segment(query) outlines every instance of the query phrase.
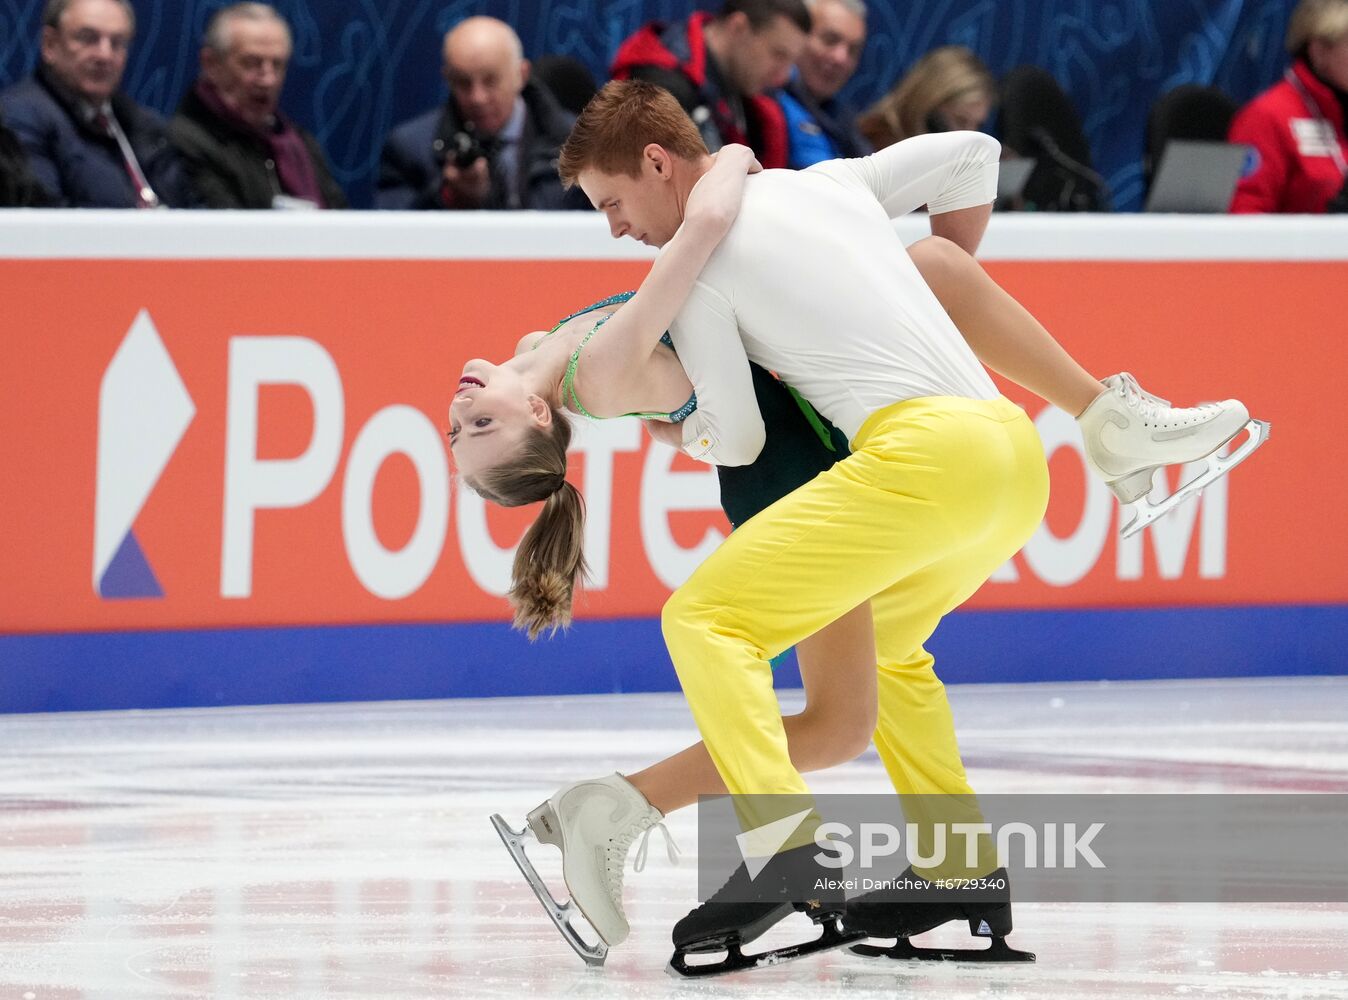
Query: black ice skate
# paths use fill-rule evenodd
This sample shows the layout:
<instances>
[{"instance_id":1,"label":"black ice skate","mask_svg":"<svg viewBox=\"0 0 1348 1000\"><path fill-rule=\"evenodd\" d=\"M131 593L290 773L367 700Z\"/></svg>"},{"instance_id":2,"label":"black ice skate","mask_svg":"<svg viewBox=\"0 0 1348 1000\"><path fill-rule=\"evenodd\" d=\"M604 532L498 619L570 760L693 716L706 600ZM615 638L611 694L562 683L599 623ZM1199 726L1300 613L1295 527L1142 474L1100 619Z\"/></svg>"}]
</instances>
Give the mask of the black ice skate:
<instances>
[{"instance_id":1,"label":"black ice skate","mask_svg":"<svg viewBox=\"0 0 1348 1000\"><path fill-rule=\"evenodd\" d=\"M775 855L753 879L745 865L740 865L719 891L676 923L672 936L676 950L666 971L685 977L704 977L777 964L863 940L865 933L843 931L838 923L846 904L841 889L819 888L819 879L839 878L837 870L821 867L814 858L821 851L817 845L806 845ZM792 946L746 955L742 949L796 910L806 914L823 929L818 938ZM726 952L722 961L690 965L686 956Z\"/></svg>"},{"instance_id":2,"label":"black ice skate","mask_svg":"<svg viewBox=\"0 0 1348 1000\"><path fill-rule=\"evenodd\" d=\"M863 933L870 937L898 940L890 947L868 944L854 945L850 951L868 957L887 957L892 959L967 962L1035 962L1034 953L1013 949L1004 940L1013 928L1008 876L1004 867L978 880L988 888L942 888L914 874L910 866L893 885L849 900L843 920L844 931ZM907 939L957 919L967 921L972 935L991 939L988 948L944 948L918 947Z\"/></svg>"}]
</instances>

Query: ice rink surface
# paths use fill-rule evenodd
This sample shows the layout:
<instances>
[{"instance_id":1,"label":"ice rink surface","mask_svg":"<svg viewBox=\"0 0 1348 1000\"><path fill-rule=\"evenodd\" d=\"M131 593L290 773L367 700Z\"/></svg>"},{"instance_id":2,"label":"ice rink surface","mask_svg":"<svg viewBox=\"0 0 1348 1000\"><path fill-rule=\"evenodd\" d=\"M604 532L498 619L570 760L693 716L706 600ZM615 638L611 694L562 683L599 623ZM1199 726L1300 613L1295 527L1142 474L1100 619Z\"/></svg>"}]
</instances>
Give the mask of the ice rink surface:
<instances>
[{"instance_id":1,"label":"ice rink surface","mask_svg":"<svg viewBox=\"0 0 1348 1000\"><path fill-rule=\"evenodd\" d=\"M645 871L626 874L633 935L600 969L586 969L549 924L486 819L499 810L513 823L563 783L616 770L631 771L696 739L679 695L620 696L0 717L0 1000L131 1000L135 998L605 998L708 997L871 998L1348 998L1348 905L1115 905L1017 904L1012 944L1039 954L1030 966L932 966L863 959L842 951L710 981L679 981L665 974L671 925L695 903L695 811L676 813L667 824L686 855L678 867L669 866L656 833ZM1348 678L960 687L950 689L967 767L979 792L1348 792ZM810 778L816 792L885 791L889 785L873 751L850 765ZM556 851L535 846L532 855L546 876L560 872ZM933 941L964 944L968 934L958 929ZM795 711L800 693L786 692L782 707ZM774 934L797 936L788 920Z\"/></svg>"}]
</instances>

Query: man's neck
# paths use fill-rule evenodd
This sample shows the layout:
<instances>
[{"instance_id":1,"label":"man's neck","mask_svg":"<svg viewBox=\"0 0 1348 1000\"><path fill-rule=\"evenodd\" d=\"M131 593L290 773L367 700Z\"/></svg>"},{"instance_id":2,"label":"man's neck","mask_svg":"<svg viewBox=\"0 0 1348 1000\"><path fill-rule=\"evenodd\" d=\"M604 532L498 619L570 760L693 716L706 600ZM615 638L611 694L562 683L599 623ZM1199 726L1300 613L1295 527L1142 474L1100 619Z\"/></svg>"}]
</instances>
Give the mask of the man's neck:
<instances>
[{"instance_id":1,"label":"man's neck","mask_svg":"<svg viewBox=\"0 0 1348 1000\"><path fill-rule=\"evenodd\" d=\"M714 162L710 155L703 155L694 161L675 160L675 168L674 183L680 221L685 218L687 201L693 187L711 168Z\"/></svg>"},{"instance_id":2,"label":"man's neck","mask_svg":"<svg viewBox=\"0 0 1348 1000\"><path fill-rule=\"evenodd\" d=\"M726 58L728 51L729 43L719 22L713 20L704 25L703 34L707 49L716 61L720 69L726 65Z\"/></svg>"}]
</instances>

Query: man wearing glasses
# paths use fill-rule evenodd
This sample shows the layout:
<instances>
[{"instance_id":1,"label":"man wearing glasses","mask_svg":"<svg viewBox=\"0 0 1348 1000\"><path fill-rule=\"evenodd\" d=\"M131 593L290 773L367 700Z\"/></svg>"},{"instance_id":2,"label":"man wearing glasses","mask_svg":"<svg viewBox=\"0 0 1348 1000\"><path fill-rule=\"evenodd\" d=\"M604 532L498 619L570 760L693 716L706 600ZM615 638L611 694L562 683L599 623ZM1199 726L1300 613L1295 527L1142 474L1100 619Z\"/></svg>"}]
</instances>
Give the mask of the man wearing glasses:
<instances>
[{"instance_id":1,"label":"man wearing glasses","mask_svg":"<svg viewBox=\"0 0 1348 1000\"><path fill-rule=\"evenodd\" d=\"M186 207L197 201L167 137L164 119L136 103L120 89L135 26L135 14L128 0L49 0L44 9L40 61L34 75L0 94L7 123L24 147L32 174L51 204L68 207L131 208Z\"/></svg>"}]
</instances>

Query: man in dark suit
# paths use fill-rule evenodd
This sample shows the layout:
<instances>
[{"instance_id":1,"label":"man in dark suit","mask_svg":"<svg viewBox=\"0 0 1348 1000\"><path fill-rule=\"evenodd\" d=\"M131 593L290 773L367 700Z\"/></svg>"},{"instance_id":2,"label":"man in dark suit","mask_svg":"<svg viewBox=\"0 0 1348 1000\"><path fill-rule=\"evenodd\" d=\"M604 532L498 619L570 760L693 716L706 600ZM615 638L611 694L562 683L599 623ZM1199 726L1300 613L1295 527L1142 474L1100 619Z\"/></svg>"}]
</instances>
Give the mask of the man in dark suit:
<instances>
[{"instance_id":1,"label":"man in dark suit","mask_svg":"<svg viewBox=\"0 0 1348 1000\"><path fill-rule=\"evenodd\" d=\"M218 10L208 23L200 56L202 74L184 98L170 126L171 139L186 162L192 179L210 208L346 208L348 203L316 139L281 112L279 103L292 50L289 26L276 10L263 3L237 3Z\"/></svg>"},{"instance_id":2,"label":"man in dark suit","mask_svg":"<svg viewBox=\"0 0 1348 1000\"><path fill-rule=\"evenodd\" d=\"M23 147L32 174L46 201L59 206L101 208L189 207L197 200L168 141L162 117L132 101L120 88L135 27L134 12L128 0L49 0L44 9L40 61L34 75L0 94L8 125Z\"/></svg>"},{"instance_id":3,"label":"man in dark suit","mask_svg":"<svg viewBox=\"0 0 1348 1000\"><path fill-rule=\"evenodd\" d=\"M450 89L450 101L394 128L383 148L376 201L380 209L589 209L588 203L579 192L565 192L556 172L556 159L574 121L545 87L531 80L519 37L508 24L491 17L469 17L445 35L443 72Z\"/></svg>"},{"instance_id":4,"label":"man in dark suit","mask_svg":"<svg viewBox=\"0 0 1348 1000\"><path fill-rule=\"evenodd\" d=\"M17 137L0 120L0 207L39 207L46 204L46 197L37 186L28 167L26 155Z\"/></svg>"}]
</instances>

